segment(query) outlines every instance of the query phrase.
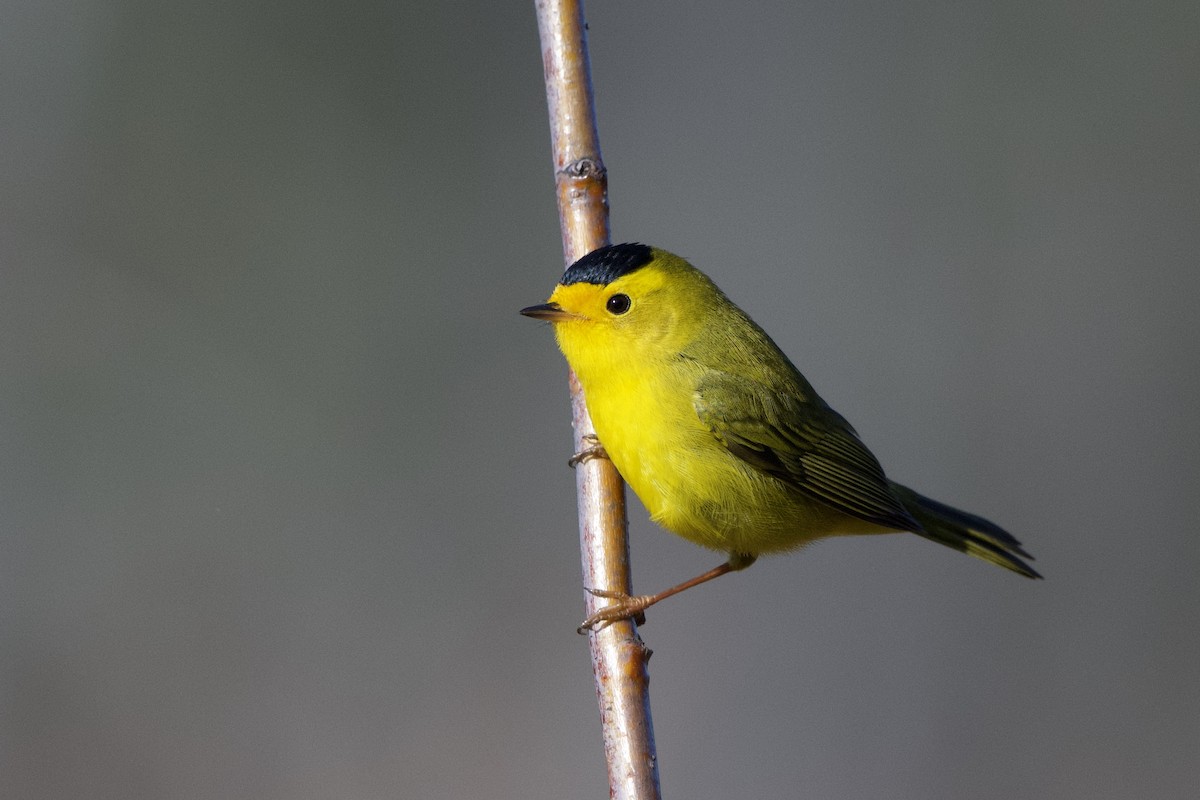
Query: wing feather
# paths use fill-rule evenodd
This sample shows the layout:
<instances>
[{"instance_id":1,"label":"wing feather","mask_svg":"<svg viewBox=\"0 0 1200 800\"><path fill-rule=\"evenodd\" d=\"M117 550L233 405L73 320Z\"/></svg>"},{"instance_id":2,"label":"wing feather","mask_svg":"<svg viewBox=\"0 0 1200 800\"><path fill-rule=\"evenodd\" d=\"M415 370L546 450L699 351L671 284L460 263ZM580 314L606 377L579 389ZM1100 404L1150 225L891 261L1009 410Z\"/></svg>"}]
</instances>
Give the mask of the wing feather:
<instances>
[{"instance_id":1,"label":"wing feather","mask_svg":"<svg viewBox=\"0 0 1200 800\"><path fill-rule=\"evenodd\" d=\"M723 372L709 372L697 388L692 402L700 419L730 453L761 472L779 480L802 493L854 517L882 526L918 532L922 528L894 495L880 465L847 422L817 397L807 398Z\"/></svg>"}]
</instances>

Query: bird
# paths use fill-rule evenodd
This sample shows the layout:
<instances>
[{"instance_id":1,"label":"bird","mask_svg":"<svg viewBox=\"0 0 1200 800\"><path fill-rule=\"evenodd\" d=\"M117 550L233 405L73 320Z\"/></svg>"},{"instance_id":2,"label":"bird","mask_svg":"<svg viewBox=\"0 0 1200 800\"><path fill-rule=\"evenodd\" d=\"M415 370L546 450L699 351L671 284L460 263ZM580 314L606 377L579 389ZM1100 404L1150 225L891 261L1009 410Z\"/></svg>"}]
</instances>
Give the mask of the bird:
<instances>
[{"instance_id":1,"label":"bird","mask_svg":"<svg viewBox=\"0 0 1200 800\"><path fill-rule=\"evenodd\" d=\"M547 302L519 310L527 317L551 323L559 347L580 384L595 433L572 463L594 457L608 457L659 526L699 545L728 554L724 563L694 578L652 595L631 595L591 586L589 592L612 601L583 622L581 633L624 618L644 618L645 609L686 589L750 566L761 555L791 551L828 536L910 532L1033 579L1042 578L1027 562L1034 559L1011 534L988 520L931 499L890 479L848 421L829 406L763 329L727 297L708 276L681 257L652 246L631 242L599 247L568 266Z\"/></svg>"}]
</instances>

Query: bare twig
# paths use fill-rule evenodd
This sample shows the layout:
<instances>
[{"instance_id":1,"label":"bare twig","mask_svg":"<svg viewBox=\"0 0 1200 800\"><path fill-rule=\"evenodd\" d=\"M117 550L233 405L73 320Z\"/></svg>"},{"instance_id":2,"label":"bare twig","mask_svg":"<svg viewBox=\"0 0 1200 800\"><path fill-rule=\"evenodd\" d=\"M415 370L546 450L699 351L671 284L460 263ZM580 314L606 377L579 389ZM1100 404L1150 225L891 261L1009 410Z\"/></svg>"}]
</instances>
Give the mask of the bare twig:
<instances>
[{"instance_id":1,"label":"bare twig","mask_svg":"<svg viewBox=\"0 0 1200 800\"><path fill-rule=\"evenodd\" d=\"M550 122L560 221L566 264L609 242L606 172L601 157L594 111L582 0L536 0ZM646 663L649 656L631 620L622 620L588 633L612 798L623 800L656 800L661 797L649 701ZM576 470L584 586L631 593L623 481L608 459L583 459ZM586 447L582 437L594 433L580 386L572 373L570 380L576 453ZM586 616L596 611L597 598L585 592Z\"/></svg>"}]
</instances>

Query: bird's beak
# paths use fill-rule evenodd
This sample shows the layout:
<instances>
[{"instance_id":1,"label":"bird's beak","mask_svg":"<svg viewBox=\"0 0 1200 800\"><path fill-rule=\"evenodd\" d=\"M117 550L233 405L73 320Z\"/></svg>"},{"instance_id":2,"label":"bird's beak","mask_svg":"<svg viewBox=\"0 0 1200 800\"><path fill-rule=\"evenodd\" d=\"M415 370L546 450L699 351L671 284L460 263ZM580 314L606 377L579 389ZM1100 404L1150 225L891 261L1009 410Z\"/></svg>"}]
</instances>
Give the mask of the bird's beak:
<instances>
[{"instance_id":1,"label":"bird's beak","mask_svg":"<svg viewBox=\"0 0 1200 800\"><path fill-rule=\"evenodd\" d=\"M551 302L543 304L532 306L520 310L520 314L533 318L550 322L557 322L564 321L575 318L575 315L563 310L557 303Z\"/></svg>"}]
</instances>

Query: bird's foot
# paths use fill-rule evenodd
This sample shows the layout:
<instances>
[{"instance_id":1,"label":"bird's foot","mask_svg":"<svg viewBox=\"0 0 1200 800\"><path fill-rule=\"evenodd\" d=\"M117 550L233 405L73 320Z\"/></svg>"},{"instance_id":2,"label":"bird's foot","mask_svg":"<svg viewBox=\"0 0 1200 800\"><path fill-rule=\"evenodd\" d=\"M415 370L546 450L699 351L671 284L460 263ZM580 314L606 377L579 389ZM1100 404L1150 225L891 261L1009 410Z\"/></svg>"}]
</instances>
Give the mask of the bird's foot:
<instances>
[{"instance_id":1,"label":"bird's foot","mask_svg":"<svg viewBox=\"0 0 1200 800\"><path fill-rule=\"evenodd\" d=\"M587 588L588 592L595 596L613 600L613 604L600 609L589 617L577 628L577 632L582 635L590 631L597 631L613 622L625 619L632 619L638 625L645 624L644 610L658 600L655 596L647 595L636 596L615 591Z\"/></svg>"},{"instance_id":2,"label":"bird's foot","mask_svg":"<svg viewBox=\"0 0 1200 800\"><path fill-rule=\"evenodd\" d=\"M581 442L585 445L583 449L576 453L568 462L569 467L574 468L586 461L593 458L601 458L608 459L609 456L598 438L595 434L586 434L581 438Z\"/></svg>"}]
</instances>

